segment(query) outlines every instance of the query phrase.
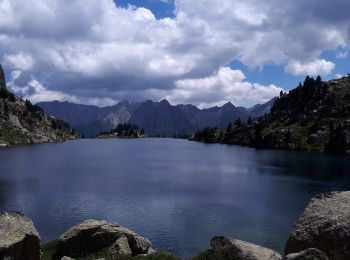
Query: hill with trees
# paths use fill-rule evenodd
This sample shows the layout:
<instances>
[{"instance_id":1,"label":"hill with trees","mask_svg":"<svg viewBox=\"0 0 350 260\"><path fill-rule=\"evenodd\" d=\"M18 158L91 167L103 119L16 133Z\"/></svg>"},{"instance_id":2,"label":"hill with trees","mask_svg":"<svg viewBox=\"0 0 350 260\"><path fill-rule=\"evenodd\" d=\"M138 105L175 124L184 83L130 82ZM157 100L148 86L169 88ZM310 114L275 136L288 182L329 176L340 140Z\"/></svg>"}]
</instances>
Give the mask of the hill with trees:
<instances>
[{"instance_id":1,"label":"hill with trees","mask_svg":"<svg viewBox=\"0 0 350 260\"><path fill-rule=\"evenodd\" d=\"M99 135L98 134L98 138L141 138L145 136L145 133L143 127L141 130L138 126L126 123L122 124L120 124L114 129L108 132L104 132Z\"/></svg>"},{"instance_id":2,"label":"hill with trees","mask_svg":"<svg viewBox=\"0 0 350 260\"><path fill-rule=\"evenodd\" d=\"M258 148L291 150L314 151L336 154L350 154L350 77L348 76L326 82L322 81L321 77L314 78L307 76L303 84L300 83L298 87L286 93L281 92L279 97L275 101L271 109L271 113L265 115L255 120L249 118L247 123L238 120L229 124L225 130L221 130L217 128L207 128L193 136L191 140L213 143L217 143L234 144Z\"/></svg>"}]
</instances>

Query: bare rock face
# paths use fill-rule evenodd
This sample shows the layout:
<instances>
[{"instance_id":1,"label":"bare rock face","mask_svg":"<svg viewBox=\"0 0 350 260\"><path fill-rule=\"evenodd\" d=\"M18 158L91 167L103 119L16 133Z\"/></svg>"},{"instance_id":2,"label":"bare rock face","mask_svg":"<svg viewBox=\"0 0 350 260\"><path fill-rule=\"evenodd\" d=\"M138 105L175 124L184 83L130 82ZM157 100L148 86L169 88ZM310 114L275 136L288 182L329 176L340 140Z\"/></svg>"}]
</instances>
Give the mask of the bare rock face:
<instances>
[{"instance_id":1,"label":"bare rock face","mask_svg":"<svg viewBox=\"0 0 350 260\"><path fill-rule=\"evenodd\" d=\"M315 248L312 248L308 249L298 253L288 254L290 255L285 256L284 260L329 260L325 253Z\"/></svg>"},{"instance_id":2,"label":"bare rock face","mask_svg":"<svg viewBox=\"0 0 350 260\"><path fill-rule=\"evenodd\" d=\"M133 256L147 254L153 251L151 248L151 242L147 239L138 235L130 230L117 224L105 221L91 220L87 220L73 227L59 237L56 248L55 258L59 259L64 256L75 257L79 257L91 254L100 255L111 257L120 255Z\"/></svg>"},{"instance_id":3,"label":"bare rock face","mask_svg":"<svg viewBox=\"0 0 350 260\"><path fill-rule=\"evenodd\" d=\"M6 212L1 214L0 215L0 259L23 260L40 260L40 238L38 233L31 220L22 214L17 212Z\"/></svg>"},{"instance_id":4,"label":"bare rock face","mask_svg":"<svg viewBox=\"0 0 350 260\"><path fill-rule=\"evenodd\" d=\"M6 89L6 84L4 71L0 63L0 89L2 88Z\"/></svg>"},{"instance_id":5,"label":"bare rock face","mask_svg":"<svg viewBox=\"0 0 350 260\"><path fill-rule=\"evenodd\" d=\"M270 249L246 242L222 236L217 236L212 239L211 242L212 249L206 251L200 255L200 259L216 259L239 260L281 260L282 256L277 252Z\"/></svg>"},{"instance_id":6,"label":"bare rock face","mask_svg":"<svg viewBox=\"0 0 350 260\"><path fill-rule=\"evenodd\" d=\"M324 252L330 260L346 260L350 259L350 191L345 192L332 192L320 195L312 199L302 215L294 226L285 248L285 254L297 253L310 248L316 248Z\"/></svg>"}]
</instances>

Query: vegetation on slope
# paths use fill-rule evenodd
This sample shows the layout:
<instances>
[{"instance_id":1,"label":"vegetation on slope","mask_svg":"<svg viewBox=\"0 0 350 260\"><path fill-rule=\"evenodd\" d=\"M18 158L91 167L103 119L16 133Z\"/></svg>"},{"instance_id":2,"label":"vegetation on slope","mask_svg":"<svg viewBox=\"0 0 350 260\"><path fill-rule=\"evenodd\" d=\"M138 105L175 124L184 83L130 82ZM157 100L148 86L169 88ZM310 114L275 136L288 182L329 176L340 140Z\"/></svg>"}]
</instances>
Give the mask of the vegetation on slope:
<instances>
[{"instance_id":1,"label":"vegetation on slope","mask_svg":"<svg viewBox=\"0 0 350 260\"><path fill-rule=\"evenodd\" d=\"M122 124L120 124L114 129L109 132L105 132L100 134L98 137L101 138L139 138L144 137L145 133L143 128L141 129L137 126L132 124L126 123Z\"/></svg>"},{"instance_id":2,"label":"vegetation on slope","mask_svg":"<svg viewBox=\"0 0 350 260\"><path fill-rule=\"evenodd\" d=\"M270 113L263 116L254 121L250 119L246 122L237 121L228 125L227 129L223 130L216 128L207 128L200 132L196 133L192 140L213 143L218 143L235 144L259 148L291 150L316 151L337 154L350 154L350 76L325 82L319 76L315 79L308 76L303 83L296 88L286 93L281 92L280 96L275 102Z\"/></svg>"}]
</instances>

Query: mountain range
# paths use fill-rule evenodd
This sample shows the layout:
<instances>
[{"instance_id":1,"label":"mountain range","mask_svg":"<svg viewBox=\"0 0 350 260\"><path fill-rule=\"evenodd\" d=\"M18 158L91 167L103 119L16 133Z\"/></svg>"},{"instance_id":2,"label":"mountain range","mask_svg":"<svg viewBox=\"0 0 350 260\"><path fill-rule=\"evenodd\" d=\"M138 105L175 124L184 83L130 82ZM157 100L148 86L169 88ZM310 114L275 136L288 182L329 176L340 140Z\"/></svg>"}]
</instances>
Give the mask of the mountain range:
<instances>
[{"instance_id":1,"label":"mountain range","mask_svg":"<svg viewBox=\"0 0 350 260\"><path fill-rule=\"evenodd\" d=\"M193 105L171 105L166 99L159 102L148 101L131 103L125 100L120 102L115 105L101 108L96 106L76 104L72 103L55 101L37 103L48 115L53 116L67 122L84 137L94 137L103 132L107 132L115 128L120 124L129 123L144 129L145 133L149 136L159 136L170 137L191 135L204 128L216 126L222 128L226 128L229 123L239 118L244 122L250 117L256 118L269 112L274 102L275 98L264 104L254 106L248 109L241 107L236 107L232 103L228 103L220 107L216 106L208 109L200 109Z\"/></svg>"}]
</instances>

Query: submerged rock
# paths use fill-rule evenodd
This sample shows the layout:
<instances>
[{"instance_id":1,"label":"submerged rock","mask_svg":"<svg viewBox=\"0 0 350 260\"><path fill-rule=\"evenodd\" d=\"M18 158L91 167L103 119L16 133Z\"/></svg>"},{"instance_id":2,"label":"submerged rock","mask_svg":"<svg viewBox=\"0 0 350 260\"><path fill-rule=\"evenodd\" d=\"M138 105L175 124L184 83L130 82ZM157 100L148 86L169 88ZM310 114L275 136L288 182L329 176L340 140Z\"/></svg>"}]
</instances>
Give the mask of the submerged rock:
<instances>
[{"instance_id":1,"label":"submerged rock","mask_svg":"<svg viewBox=\"0 0 350 260\"><path fill-rule=\"evenodd\" d=\"M75 257L85 256L90 254L101 255L105 257L110 256L124 255L129 256L134 256L144 254L148 254L153 251L151 248L151 242L146 238L140 236L128 229L117 224L105 221L91 220L87 220L73 227L59 237L59 238L56 242L56 247L55 258L59 259L64 256Z\"/></svg>"},{"instance_id":2,"label":"submerged rock","mask_svg":"<svg viewBox=\"0 0 350 260\"><path fill-rule=\"evenodd\" d=\"M228 237L220 236L215 236L211 241L212 249L208 250L201 254L198 258L201 259L207 259L209 260L214 259L241 260L281 260L282 256L276 251L243 241L234 239Z\"/></svg>"},{"instance_id":3,"label":"submerged rock","mask_svg":"<svg viewBox=\"0 0 350 260\"><path fill-rule=\"evenodd\" d=\"M345 192L332 192L320 195L312 199L302 215L294 226L285 248L285 255L296 253L309 248L317 248L325 253L329 259L344 260L350 259L350 191Z\"/></svg>"},{"instance_id":4,"label":"submerged rock","mask_svg":"<svg viewBox=\"0 0 350 260\"><path fill-rule=\"evenodd\" d=\"M315 248L309 248L309 249L302 251L302 252L290 254L285 257L285 260L329 260L325 253Z\"/></svg>"},{"instance_id":5,"label":"submerged rock","mask_svg":"<svg viewBox=\"0 0 350 260\"><path fill-rule=\"evenodd\" d=\"M23 260L40 260L40 238L38 233L31 220L24 215L20 213L16 212L7 212L0 214L0 259Z\"/></svg>"}]
</instances>

